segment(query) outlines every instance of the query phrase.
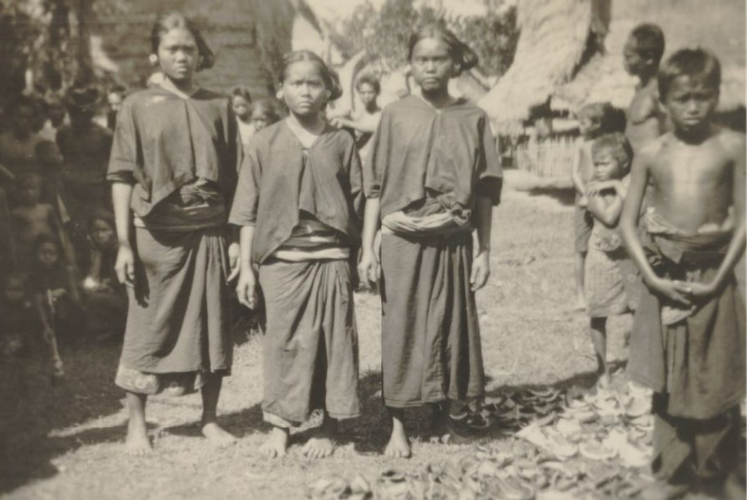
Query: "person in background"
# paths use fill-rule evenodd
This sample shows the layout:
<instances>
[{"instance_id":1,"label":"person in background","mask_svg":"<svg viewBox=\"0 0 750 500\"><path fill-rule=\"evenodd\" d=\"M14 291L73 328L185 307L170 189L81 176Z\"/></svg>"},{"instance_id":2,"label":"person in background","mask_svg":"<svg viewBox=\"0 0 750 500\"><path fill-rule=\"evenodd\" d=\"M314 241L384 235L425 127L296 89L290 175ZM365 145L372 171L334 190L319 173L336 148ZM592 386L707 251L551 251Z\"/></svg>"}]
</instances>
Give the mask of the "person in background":
<instances>
[{"instance_id":1,"label":"person in background","mask_svg":"<svg viewBox=\"0 0 750 500\"><path fill-rule=\"evenodd\" d=\"M362 283L380 283L383 309L382 326L383 399L392 420L391 436L385 451L386 456L406 458L412 454L404 422L405 409L426 405L433 407L435 433L442 436L450 432L450 418L465 413L463 409L484 395L484 374L479 322L475 294L488 283L490 271L490 238L493 206L499 205L503 175L486 114L472 103L449 95L448 80L477 65L477 55L441 24L429 24L411 36L407 50L412 72L421 91L385 107L364 171L364 190L367 197L359 272ZM380 249L374 247L378 226L383 226ZM475 254L472 246L475 229L478 246Z\"/></svg>"},{"instance_id":2,"label":"person in background","mask_svg":"<svg viewBox=\"0 0 750 500\"><path fill-rule=\"evenodd\" d=\"M232 108L234 112L241 137L243 146L248 144L250 140L256 131L256 129L253 124L252 115L252 100L251 95L248 89L244 87L235 87L231 93Z\"/></svg>"},{"instance_id":3,"label":"person in background","mask_svg":"<svg viewBox=\"0 0 750 500\"><path fill-rule=\"evenodd\" d=\"M33 337L36 327L34 311L26 286L26 277L16 269L3 275L2 282L2 295L0 295L0 355L11 356L19 355L33 343Z\"/></svg>"},{"instance_id":4,"label":"person in background","mask_svg":"<svg viewBox=\"0 0 750 500\"><path fill-rule=\"evenodd\" d=\"M695 485L722 487L721 499L747 498L743 479L746 469L741 458L741 426L740 405L746 394L746 309L732 271L745 250L747 233L746 213L746 136L714 125L711 120L718 104L721 81L721 65L716 57L700 48L678 50L662 66L657 77L660 101L669 114L674 130L643 146L636 156L620 225L625 246L641 272L645 287L633 322L628 369L631 379L654 390L653 472L660 481L644 492L644 499L682 498ZM637 227L646 188L651 183L653 191L642 220L647 238L641 243Z\"/></svg>"},{"instance_id":5,"label":"person in background","mask_svg":"<svg viewBox=\"0 0 750 500\"><path fill-rule=\"evenodd\" d=\"M358 149L364 162L367 156L367 146L380 121L381 113L381 109L378 104L378 98L381 90L380 81L373 75L368 73L360 76L357 80L355 87L360 99L362 106L356 114L351 119L343 118L336 118L331 121L335 126L349 129L353 131Z\"/></svg>"},{"instance_id":6,"label":"person in background","mask_svg":"<svg viewBox=\"0 0 750 500\"><path fill-rule=\"evenodd\" d=\"M42 129L39 133L40 137L49 142L56 143L57 133L60 128L64 123L67 115L63 100L58 94L48 94L44 100L44 110L47 118Z\"/></svg>"},{"instance_id":7,"label":"person in background","mask_svg":"<svg viewBox=\"0 0 750 500\"><path fill-rule=\"evenodd\" d=\"M251 118L253 126L256 132L264 129L280 120L278 113L274 104L269 100L267 99L253 102Z\"/></svg>"},{"instance_id":8,"label":"person in background","mask_svg":"<svg viewBox=\"0 0 750 500\"><path fill-rule=\"evenodd\" d=\"M121 85L115 85L109 89L107 93L107 101L108 107L106 119L107 119L107 128L112 131L114 131L118 114L122 106L123 101L125 97L127 89Z\"/></svg>"}]
</instances>

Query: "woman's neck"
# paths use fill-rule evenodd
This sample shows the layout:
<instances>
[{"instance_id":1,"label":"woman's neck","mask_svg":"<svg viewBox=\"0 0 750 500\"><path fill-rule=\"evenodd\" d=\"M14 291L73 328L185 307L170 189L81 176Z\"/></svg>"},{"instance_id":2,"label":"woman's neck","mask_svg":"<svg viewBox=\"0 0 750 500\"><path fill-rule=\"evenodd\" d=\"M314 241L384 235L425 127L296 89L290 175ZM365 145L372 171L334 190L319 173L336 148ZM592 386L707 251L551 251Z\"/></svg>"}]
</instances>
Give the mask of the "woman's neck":
<instances>
[{"instance_id":1,"label":"woman's neck","mask_svg":"<svg viewBox=\"0 0 750 500\"><path fill-rule=\"evenodd\" d=\"M161 84L162 88L184 98L189 98L197 91L197 87L192 79L188 80L176 81L166 75Z\"/></svg>"},{"instance_id":2,"label":"woman's neck","mask_svg":"<svg viewBox=\"0 0 750 500\"><path fill-rule=\"evenodd\" d=\"M318 113L305 116L297 115L294 113L290 113L287 119L289 124L293 127L304 130L310 134L319 135L324 129L326 125Z\"/></svg>"},{"instance_id":3,"label":"woman's neck","mask_svg":"<svg viewBox=\"0 0 750 500\"><path fill-rule=\"evenodd\" d=\"M446 107L456 102L456 100L448 91L447 86L434 91L426 92L420 90L420 95L422 99L434 108L439 109Z\"/></svg>"}]
</instances>

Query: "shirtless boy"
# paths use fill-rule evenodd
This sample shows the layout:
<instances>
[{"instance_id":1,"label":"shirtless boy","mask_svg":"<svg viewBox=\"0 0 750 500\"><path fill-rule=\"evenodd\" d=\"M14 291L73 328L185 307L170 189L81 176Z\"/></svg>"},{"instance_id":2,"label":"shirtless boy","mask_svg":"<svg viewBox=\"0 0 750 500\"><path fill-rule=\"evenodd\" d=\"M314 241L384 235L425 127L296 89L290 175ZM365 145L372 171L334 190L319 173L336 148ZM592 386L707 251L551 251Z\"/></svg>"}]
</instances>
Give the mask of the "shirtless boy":
<instances>
[{"instance_id":1,"label":"shirtless boy","mask_svg":"<svg viewBox=\"0 0 750 500\"><path fill-rule=\"evenodd\" d=\"M15 242L18 248L18 257L22 262L30 256L35 241L42 235L57 236L60 226L52 206L39 202L42 186L42 179L39 174L30 172L21 175L17 190L18 206L13 209L11 214L13 223Z\"/></svg>"},{"instance_id":2,"label":"shirtless boy","mask_svg":"<svg viewBox=\"0 0 750 500\"><path fill-rule=\"evenodd\" d=\"M657 75L659 96L674 125L674 130L643 146L634 163L629 190L620 220L625 245L641 272L648 292L643 294L634 321L628 370L633 379L653 389L655 419L653 472L663 482L656 483L645 498L680 498L697 483L723 487L722 498L746 498L738 476L740 419L739 405L745 394L746 312L732 271L746 246L746 136L713 125L711 119L718 102L721 73L719 60L702 49L684 49L671 56ZM643 221L648 236L643 246L638 240L636 223L646 187L650 182L654 191Z\"/></svg>"}]
</instances>

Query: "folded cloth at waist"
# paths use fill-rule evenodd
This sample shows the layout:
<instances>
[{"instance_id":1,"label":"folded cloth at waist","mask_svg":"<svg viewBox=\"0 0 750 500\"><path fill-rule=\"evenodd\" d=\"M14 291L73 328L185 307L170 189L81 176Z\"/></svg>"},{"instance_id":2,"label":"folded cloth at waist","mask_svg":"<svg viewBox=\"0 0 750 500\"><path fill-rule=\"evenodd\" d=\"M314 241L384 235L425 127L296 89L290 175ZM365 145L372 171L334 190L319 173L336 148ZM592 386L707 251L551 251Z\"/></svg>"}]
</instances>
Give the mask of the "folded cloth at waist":
<instances>
[{"instance_id":1,"label":"folded cloth at waist","mask_svg":"<svg viewBox=\"0 0 750 500\"><path fill-rule=\"evenodd\" d=\"M441 205L436 198L427 198L402 210L386 215L381 221L383 234L401 234L413 236L424 236L447 235L463 232L471 232L473 228L471 222L471 210L461 207L449 209Z\"/></svg>"},{"instance_id":2,"label":"folded cloth at waist","mask_svg":"<svg viewBox=\"0 0 750 500\"><path fill-rule=\"evenodd\" d=\"M301 213L298 224L294 227L290 236L272 255L274 259L292 262L300 262L314 260L334 260L349 259L350 249L340 233L311 216Z\"/></svg>"},{"instance_id":3,"label":"folded cloth at waist","mask_svg":"<svg viewBox=\"0 0 750 500\"><path fill-rule=\"evenodd\" d=\"M205 179L198 178L182 187L154 207L146 218L134 217L134 226L155 230L178 231L187 231L220 226L226 224L227 216L225 202L216 184Z\"/></svg>"}]
</instances>

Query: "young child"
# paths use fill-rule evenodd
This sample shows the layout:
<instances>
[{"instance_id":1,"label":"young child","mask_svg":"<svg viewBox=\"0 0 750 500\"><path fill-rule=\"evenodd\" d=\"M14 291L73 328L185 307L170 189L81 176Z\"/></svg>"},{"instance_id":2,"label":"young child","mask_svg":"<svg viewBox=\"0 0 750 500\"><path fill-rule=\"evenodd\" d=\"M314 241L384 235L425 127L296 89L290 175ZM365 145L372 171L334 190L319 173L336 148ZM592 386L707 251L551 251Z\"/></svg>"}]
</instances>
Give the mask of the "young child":
<instances>
[{"instance_id":1,"label":"young child","mask_svg":"<svg viewBox=\"0 0 750 500\"><path fill-rule=\"evenodd\" d=\"M38 171L37 145L44 140L37 133L43 121L43 111L40 104L34 99L26 96L21 96L12 100L6 111L10 127L0 133L0 164L9 170L13 175L17 176L30 169Z\"/></svg>"},{"instance_id":2,"label":"young child","mask_svg":"<svg viewBox=\"0 0 750 500\"><path fill-rule=\"evenodd\" d=\"M410 37L408 52L412 72L421 92L386 106L372 143L371 155L364 171L366 208L360 276L363 282L378 282L382 263L382 329L383 399L393 421L392 435L384 453L392 457L408 457L412 453L404 426L404 409L430 404L434 409L436 430L441 431L448 420L449 402L463 404L484 395L484 374L475 293L488 282L492 207L499 204L503 176L486 114L470 102L449 95L448 80L478 64L475 53L442 25L430 24ZM382 225L380 260L374 245L378 225ZM478 248L474 256L472 234L476 229Z\"/></svg>"},{"instance_id":3,"label":"young child","mask_svg":"<svg viewBox=\"0 0 750 500\"><path fill-rule=\"evenodd\" d=\"M90 219L88 227L88 239L91 251L91 263L89 271L83 283L87 325L87 333L100 340L112 337L121 337L124 331L127 311L127 298L125 287L119 282L114 268L118 249L114 219L113 214L103 211L97 211Z\"/></svg>"},{"instance_id":4,"label":"young child","mask_svg":"<svg viewBox=\"0 0 750 500\"><path fill-rule=\"evenodd\" d=\"M80 296L77 283L73 280L64 261L61 247L57 239L47 235L42 235L36 240L33 250L34 263L29 274L28 288L32 295L34 304L43 329L44 338L53 348L52 354L57 370L57 342L70 346L80 344L84 328L82 311L80 307Z\"/></svg>"},{"instance_id":5,"label":"young child","mask_svg":"<svg viewBox=\"0 0 750 500\"><path fill-rule=\"evenodd\" d=\"M16 270L8 273L3 281L2 297L0 295L0 352L4 355L17 355L27 348L31 340L34 330L34 316L32 304L27 293L25 276L21 274Z\"/></svg>"},{"instance_id":6,"label":"young child","mask_svg":"<svg viewBox=\"0 0 750 500\"><path fill-rule=\"evenodd\" d=\"M121 85L114 85L107 93L107 102L108 108L106 118L107 127L110 131L114 131L116 125L117 117L124 101L127 89Z\"/></svg>"},{"instance_id":7,"label":"young child","mask_svg":"<svg viewBox=\"0 0 750 500\"><path fill-rule=\"evenodd\" d=\"M606 323L608 317L618 315L632 310L627 288L627 277L633 274L628 268L628 261L617 227L627 189L622 180L628 172L632 157L632 150L622 134L610 134L595 140L591 146L593 169L592 181L587 184L588 209L593 217L593 227L588 245L588 250L585 262L585 295L587 312L590 317L590 331L598 366L597 371L599 378L598 386L605 389L609 387L609 376L606 363L606 350L607 346Z\"/></svg>"},{"instance_id":8,"label":"young child","mask_svg":"<svg viewBox=\"0 0 750 500\"><path fill-rule=\"evenodd\" d=\"M648 498L675 498L687 492L693 479L724 481L725 491L722 498L746 498L737 473L744 474L744 466L739 467L740 419L739 405L745 394L746 312L731 271L746 247L746 136L713 125L711 119L718 103L721 78L720 62L702 49L677 50L663 65L658 76L659 96L675 128L641 149L635 160L620 225L626 247L641 272L647 289L642 295L634 321L628 370L634 380L653 389L655 421L653 471L662 481L649 492ZM635 226L647 184L652 183L653 193L644 221L649 240L641 247Z\"/></svg>"},{"instance_id":9,"label":"young child","mask_svg":"<svg viewBox=\"0 0 750 500\"><path fill-rule=\"evenodd\" d=\"M243 146L246 146L256 130L253 123L252 116L252 99L249 90L243 87L235 87L231 93L232 108L234 112L241 137Z\"/></svg>"},{"instance_id":10,"label":"young child","mask_svg":"<svg viewBox=\"0 0 750 500\"><path fill-rule=\"evenodd\" d=\"M56 238L61 245L67 239L53 207L40 201L42 190L42 175L32 171L20 175L16 192L17 206L11 210L14 239L17 250L17 258L21 268L28 271L30 263L33 258L32 248L39 237L43 235Z\"/></svg>"},{"instance_id":11,"label":"young child","mask_svg":"<svg viewBox=\"0 0 750 500\"><path fill-rule=\"evenodd\" d=\"M613 131L613 123L616 111L610 103L592 103L582 107L578 114L581 137L577 144L571 174L576 192L573 220L575 253L574 265L577 303L577 307L581 308L585 307L584 286L585 271L584 266L593 224L593 219L588 207L588 201L586 195L586 184L593 179L593 165L591 155L591 145L596 138Z\"/></svg>"},{"instance_id":12,"label":"young child","mask_svg":"<svg viewBox=\"0 0 750 500\"><path fill-rule=\"evenodd\" d=\"M341 91L322 59L310 51L297 51L285 56L279 79L283 99L290 111L288 118L259 132L250 143L243 165L230 219L231 223L241 226L241 272L237 289L240 302L253 309L257 304L256 279L262 288L268 318L264 339L264 419L273 425L273 432L260 451L270 457L284 456L288 447L290 429L305 421L313 409L324 409L324 421L318 436L308 441L302 452L308 457L319 458L331 455L334 450L333 437L337 421L359 416L357 335L349 258L359 238L359 223L363 201L361 189L361 166L354 142L350 135L327 124L321 112L326 102L340 97ZM259 266L258 279L254 267Z\"/></svg>"},{"instance_id":13,"label":"young child","mask_svg":"<svg viewBox=\"0 0 750 500\"><path fill-rule=\"evenodd\" d=\"M366 152L366 147L377 127L381 116L381 111L377 101L381 90L379 81L374 75L368 74L364 74L358 78L355 87L363 107L354 115L353 119L337 118L333 120L334 125L341 127L345 127L353 130L355 134L356 143L361 155Z\"/></svg>"},{"instance_id":14,"label":"young child","mask_svg":"<svg viewBox=\"0 0 750 500\"><path fill-rule=\"evenodd\" d=\"M657 25L646 23L638 26L632 30L623 49L624 66L627 72L639 79L635 92L627 113L626 135L634 151L638 152L642 146L666 132L668 125L667 118L660 107L656 79L660 63L665 47L665 39L662 31Z\"/></svg>"},{"instance_id":15,"label":"young child","mask_svg":"<svg viewBox=\"0 0 750 500\"><path fill-rule=\"evenodd\" d=\"M279 121L280 118L275 107L271 101L266 99L267 100L255 101L252 105L252 111L251 118L253 126L256 132L262 130Z\"/></svg>"}]
</instances>

